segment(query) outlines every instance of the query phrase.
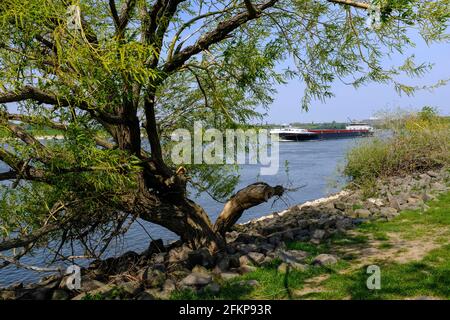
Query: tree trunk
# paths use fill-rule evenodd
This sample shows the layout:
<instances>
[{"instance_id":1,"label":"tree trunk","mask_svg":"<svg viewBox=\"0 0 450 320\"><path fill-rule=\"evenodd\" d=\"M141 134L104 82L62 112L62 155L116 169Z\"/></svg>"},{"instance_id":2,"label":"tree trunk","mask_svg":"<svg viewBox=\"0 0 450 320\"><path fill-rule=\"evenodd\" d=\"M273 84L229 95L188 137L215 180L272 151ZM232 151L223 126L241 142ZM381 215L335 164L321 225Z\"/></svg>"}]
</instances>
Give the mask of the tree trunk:
<instances>
[{"instance_id":1,"label":"tree trunk","mask_svg":"<svg viewBox=\"0 0 450 320\"><path fill-rule=\"evenodd\" d=\"M133 205L133 209L142 219L162 226L179 235L182 241L194 249L202 247L206 247L212 252L225 249L225 234L237 221L242 215L245 210L261 203L266 202L273 196L281 196L285 189L281 186L272 187L265 183L255 183L239 191L226 203L222 212L213 226L207 214L202 207L193 202L182 195L160 196L158 197L151 193L145 190L141 191L136 201Z\"/></svg>"},{"instance_id":2,"label":"tree trunk","mask_svg":"<svg viewBox=\"0 0 450 320\"><path fill-rule=\"evenodd\" d=\"M182 196L177 195L164 197L157 197L149 192L145 191L140 193L133 206L133 210L144 220L157 224L164 227L180 236L182 241L194 249L204 247L208 248L211 252L216 252L225 248L225 242L224 238L213 230L213 226L207 214L202 207L190 200Z\"/></svg>"}]
</instances>

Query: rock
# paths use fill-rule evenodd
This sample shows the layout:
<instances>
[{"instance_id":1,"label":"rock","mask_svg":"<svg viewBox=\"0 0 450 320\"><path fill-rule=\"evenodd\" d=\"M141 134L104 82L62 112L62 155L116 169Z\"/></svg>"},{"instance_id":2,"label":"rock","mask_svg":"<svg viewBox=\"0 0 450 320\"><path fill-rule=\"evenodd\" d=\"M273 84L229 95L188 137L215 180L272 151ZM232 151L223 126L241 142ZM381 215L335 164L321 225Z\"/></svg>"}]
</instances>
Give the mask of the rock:
<instances>
[{"instance_id":1,"label":"rock","mask_svg":"<svg viewBox=\"0 0 450 320\"><path fill-rule=\"evenodd\" d=\"M325 231L320 229L316 229L312 234L312 238L318 240L322 240L325 236L326 232Z\"/></svg>"},{"instance_id":2,"label":"rock","mask_svg":"<svg viewBox=\"0 0 450 320\"><path fill-rule=\"evenodd\" d=\"M182 285L191 286L204 286L210 283L211 283L212 279L211 275L201 274L203 273L197 273L193 272L184 278L181 282Z\"/></svg>"},{"instance_id":3,"label":"rock","mask_svg":"<svg viewBox=\"0 0 450 320\"><path fill-rule=\"evenodd\" d=\"M281 236L282 240L285 241L290 241L294 240L294 233L292 231L288 230L288 231L283 232Z\"/></svg>"},{"instance_id":4,"label":"rock","mask_svg":"<svg viewBox=\"0 0 450 320\"><path fill-rule=\"evenodd\" d=\"M431 184L431 189L434 190L439 191L443 191L447 190L447 187L443 184L439 182L435 182Z\"/></svg>"},{"instance_id":5,"label":"rock","mask_svg":"<svg viewBox=\"0 0 450 320\"><path fill-rule=\"evenodd\" d=\"M277 255L280 260L286 263L292 264L293 263L299 263L303 261L309 254L307 252L300 250L280 250Z\"/></svg>"},{"instance_id":6,"label":"rock","mask_svg":"<svg viewBox=\"0 0 450 320\"><path fill-rule=\"evenodd\" d=\"M60 289L56 289L58 290L53 291L52 298L50 299L55 300L69 300L70 297L68 292L64 290Z\"/></svg>"},{"instance_id":7,"label":"rock","mask_svg":"<svg viewBox=\"0 0 450 320\"><path fill-rule=\"evenodd\" d=\"M269 238L268 241L271 244L275 246L277 246L281 241L281 235L277 234L279 235L274 235Z\"/></svg>"},{"instance_id":8,"label":"rock","mask_svg":"<svg viewBox=\"0 0 450 320\"><path fill-rule=\"evenodd\" d=\"M193 273L198 273L202 274L209 275L209 271L204 267L199 265L196 265L192 270Z\"/></svg>"},{"instance_id":9,"label":"rock","mask_svg":"<svg viewBox=\"0 0 450 320\"><path fill-rule=\"evenodd\" d=\"M146 296L144 295L145 300L153 300L157 299L162 300L166 300L170 298L172 292L176 290L176 286L174 281L170 279L167 279L164 284L162 288L162 289L157 288L153 288L145 290L144 292L150 296ZM140 293L138 296L139 297Z\"/></svg>"},{"instance_id":10,"label":"rock","mask_svg":"<svg viewBox=\"0 0 450 320\"><path fill-rule=\"evenodd\" d=\"M380 215L384 217L392 217L390 218L397 216L399 214L397 210L395 208L387 207L382 207L380 210Z\"/></svg>"},{"instance_id":11,"label":"rock","mask_svg":"<svg viewBox=\"0 0 450 320\"><path fill-rule=\"evenodd\" d=\"M260 284L257 280L251 279L253 280L247 280L239 281L238 284L242 286L245 286L256 287L260 286Z\"/></svg>"},{"instance_id":12,"label":"rock","mask_svg":"<svg viewBox=\"0 0 450 320\"><path fill-rule=\"evenodd\" d=\"M254 236L251 235L246 233L239 233L236 239L235 238L235 242L238 242L246 244L251 243L253 242Z\"/></svg>"},{"instance_id":13,"label":"rock","mask_svg":"<svg viewBox=\"0 0 450 320\"><path fill-rule=\"evenodd\" d=\"M164 264L165 258L168 254L166 253L157 253L159 254L154 254L152 257L153 262L156 264Z\"/></svg>"},{"instance_id":14,"label":"rock","mask_svg":"<svg viewBox=\"0 0 450 320\"><path fill-rule=\"evenodd\" d=\"M288 270L291 271L306 271L308 268L308 266L300 263L286 263L284 262L280 264L277 269L278 272L283 274L288 272Z\"/></svg>"},{"instance_id":15,"label":"rock","mask_svg":"<svg viewBox=\"0 0 450 320\"><path fill-rule=\"evenodd\" d=\"M237 254L229 256L229 268L237 268L241 265L240 262L240 256Z\"/></svg>"},{"instance_id":16,"label":"rock","mask_svg":"<svg viewBox=\"0 0 450 320\"><path fill-rule=\"evenodd\" d=\"M400 210L401 209L399 201L396 197L392 196L388 196L388 202L389 206L397 210Z\"/></svg>"},{"instance_id":17,"label":"rock","mask_svg":"<svg viewBox=\"0 0 450 320\"><path fill-rule=\"evenodd\" d=\"M265 255L261 253L255 252L249 252L247 255L248 259L254 264L258 265L262 263L264 261Z\"/></svg>"},{"instance_id":18,"label":"rock","mask_svg":"<svg viewBox=\"0 0 450 320\"><path fill-rule=\"evenodd\" d=\"M408 197L409 199L409 194L404 192L402 192L396 196L397 202L398 200L399 205L403 205L403 204L407 203Z\"/></svg>"},{"instance_id":19,"label":"rock","mask_svg":"<svg viewBox=\"0 0 450 320\"><path fill-rule=\"evenodd\" d=\"M413 197L409 197L407 200L408 205L409 204L416 205L421 203L421 199Z\"/></svg>"},{"instance_id":20,"label":"rock","mask_svg":"<svg viewBox=\"0 0 450 320\"><path fill-rule=\"evenodd\" d=\"M192 250L186 246L179 246L181 247L174 248L168 252L168 262L171 263L176 263L187 260L188 259L188 255ZM195 265L194 263L193 267Z\"/></svg>"},{"instance_id":21,"label":"rock","mask_svg":"<svg viewBox=\"0 0 450 320\"><path fill-rule=\"evenodd\" d=\"M143 284L147 287L161 287L164 282L166 278L165 274L161 271L156 269L151 269L150 267L145 269L144 269L142 273L138 275L139 279L145 283Z\"/></svg>"},{"instance_id":22,"label":"rock","mask_svg":"<svg viewBox=\"0 0 450 320\"><path fill-rule=\"evenodd\" d=\"M82 293L73 298L72 300L81 300L88 294L92 296L94 296L98 294L105 295L106 295L115 289L116 287L110 284L109 284L88 292Z\"/></svg>"},{"instance_id":23,"label":"rock","mask_svg":"<svg viewBox=\"0 0 450 320\"><path fill-rule=\"evenodd\" d=\"M224 272L220 274L221 278L226 281L230 280L239 276L239 274L238 273L230 272Z\"/></svg>"},{"instance_id":24,"label":"rock","mask_svg":"<svg viewBox=\"0 0 450 320\"><path fill-rule=\"evenodd\" d=\"M431 201L437 198L433 195L429 193L425 192L422 195L422 200L426 202Z\"/></svg>"},{"instance_id":25,"label":"rock","mask_svg":"<svg viewBox=\"0 0 450 320\"><path fill-rule=\"evenodd\" d=\"M54 289L58 287L63 277L59 275L50 275L50 276L43 278L38 282L39 287L44 288L50 289Z\"/></svg>"},{"instance_id":26,"label":"rock","mask_svg":"<svg viewBox=\"0 0 450 320\"><path fill-rule=\"evenodd\" d=\"M334 205L335 208L341 211L345 211L347 208L346 204L344 202L338 201L339 202L335 202Z\"/></svg>"},{"instance_id":27,"label":"rock","mask_svg":"<svg viewBox=\"0 0 450 320\"><path fill-rule=\"evenodd\" d=\"M189 251L187 260L188 264L188 268L192 268L196 265L200 265L209 268L213 266L214 262L214 260L211 254L207 248L202 248L193 251Z\"/></svg>"},{"instance_id":28,"label":"rock","mask_svg":"<svg viewBox=\"0 0 450 320\"><path fill-rule=\"evenodd\" d=\"M407 203L405 209L415 210L418 209L422 208L422 207L424 204L423 200L418 198L413 197L409 197L411 198L408 198Z\"/></svg>"},{"instance_id":29,"label":"rock","mask_svg":"<svg viewBox=\"0 0 450 320\"><path fill-rule=\"evenodd\" d=\"M368 201L368 202L373 204L379 207L383 206L384 204L383 200L378 198L370 198L366 200Z\"/></svg>"},{"instance_id":30,"label":"rock","mask_svg":"<svg viewBox=\"0 0 450 320\"><path fill-rule=\"evenodd\" d=\"M244 274L256 271L257 269L256 267L249 265L243 265L239 267L239 272L242 274Z\"/></svg>"},{"instance_id":31,"label":"rock","mask_svg":"<svg viewBox=\"0 0 450 320\"><path fill-rule=\"evenodd\" d=\"M153 264L153 269L156 270L160 271L164 273L166 272L166 268L164 264L160 263L156 263L158 264Z\"/></svg>"},{"instance_id":32,"label":"rock","mask_svg":"<svg viewBox=\"0 0 450 320\"><path fill-rule=\"evenodd\" d=\"M234 242L237 238L239 235L240 234L236 231L234 230L230 232L227 232L226 235L226 239L228 243Z\"/></svg>"},{"instance_id":33,"label":"rock","mask_svg":"<svg viewBox=\"0 0 450 320\"><path fill-rule=\"evenodd\" d=\"M300 241L305 241L309 239L310 238L310 234L309 230L302 230L295 233L295 240Z\"/></svg>"},{"instance_id":34,"label":"rock","mask_svg":"<svg viewBox=\"0 0 450 320\"><path fill-rule=\"evenodd\" d=\"M424 183L422 184L426 184L430 182L431 180L431 176L427 174L420 174L419 177L421 181L422 182Z\"/></svg>"},{"instance_id":35,"label":"rock","mask_svg":"<svg viewBox=\"0 0 450 320\"><path fill-rule=\"evenodd\" d=\"M314 258L313 263L315 265L327 266L336 264L338 260L337 259L334 255L328 254L320 254Z\"/></svg>"},{"instance_id":36,"label":"rock","mask_svg":"<svg viewBox=\"0 0 450 320\"><path fill-rule=\"evenodd\" d=\"M140 283L136 281L129 281L131 282L126 282L121 284L120 287L125 292L130 295L134 296L138 294L138 293L142 291L142 288Z\"/></svg>"},{"instance_id":37,"label":"rock","mask_svg":"<svg viewBox=\"0 0 450 320\"><path fill-rule=\"evenodd\" d=\"M328 202L322 204L321 207L324 211L329 212L331 210L335 209L335 206L333 202L332 201L328 201Z\"/></svg>"},{"instance_id":38,"label":"rock","mask_svg":"<svg viewBox=\"0 0 450 320\"><path fill-rule=\"evenodd\" d=\"M159 239L151 241L149 246L148 251L150 254L155 253L161 253L166 251L166 249L165 247L162 239Z\"/></svg>"},{"instance_id":39,"label":"rock","mask_svg":"<svg viewBox=\"0 0 450 320\"><path fill-rule=\"evenodd\" d=\"M369 210L365 209L356 209L354 212L356 218L370 218L371 214L371 212Z\"/></svg>"},{"instance_id":40,"label":"rock","mask_svg":"<svg viewBox=\"0 0 450 320\"><path fill-rule=\"evenodd\" d=\"M247 244L243 243L236 245L237 250L244 254L246 254L253 251L258 251L258 248L256 244L252 243Z\"/></svg>"},{"instance_id":41,"label":"rock","mask_svg":"<svg viewBox=\"0 0 450 320\"><path fill-rule=\"evenodd\" d=\"M217 263L215 268L221 271L221 272L226 271L230 268L230 259L228 255L225 255L225 256L219 259Z\"/></svg>"},{"instance_id":42,"label":"rock","mask_svg":"<svg viewBox=\"0 0 450 320\"><path fill-rule=\"evenodd\" d=\"M269 243L264 243L260 245L259 246L259 252L264 253L262 254L267 254L269 252L273 251L275 247L273 247L275 246Z\"/></svg>"},{"instance_id":43,"label":"rock","mask_svg":"<svg viewBox=\"0 0 450 320\"><path fill-rule=\"evenodd\" d=\"M240 266L245 265L251 265L252 263L252 262L248 256L247 255L243 255L239 257L239 260Z\"/></svg>"},{"instance_id":44,"label":"rock","mask_svg":"<svg viewBox=\"0 0 450 320\"><path fill-rule=\"evenodd\" d=\"M46 300L48 299L50 295L51 289L45 288L39 288L37 289L32 291L30 295L30 299L33 300Z\"/></svg>"},{"instance_id":45,"label":"rock","mask_svg":"<svg viewBox=\"0 0 450 320\"><path fill-rule=\"evenodd\" d=\"M17 282L13 284L9 287L8 288L8 289L13 290L23 289L24 287L24 286L23 282Z\"/></svg>"},{"instance_id":46,"label":"rock","mask_svg":"<svg viewBox=\"0 0 450 320\"><path fill-rule=\"evenodd\" d=\"M438 178L439 176L439 174L434 171L430 170L426 172L427 175L433 178Z\"/></svg>"},{"instance_id":47,"label":"rock","mask_svg":"<svg viewBox=\"0 0 450 320\"><path fill-rule=\"evenodd\" d=\"M83 277L81 281L81 287L80 291L87 292L95 290L104 286L106 284L99 281ZM64 281L64 288L66 288L65 283Z\"/></svg>"},{"instance_id":48,"label":"rock","mask_svg":"<svg viewBox=\"0 0 450 320\"><path fill-rule=\"evenodd\" d=\"M344 231L352 227L353 224L351 219L349 218L341 218L343 219L338 219L336 222L336 228L340 231Z\"/></svg>"},{"instance_id":49,"label":"rock","mask_svg":"<svg viewBox=\"0 0 450 320\"><path fill-rule=\"evenodd\" d=\"M147 289L146 291L140 292L135 298L135 300L154 300L156 299L154 295L150 292L149 293Z\"/></svg>"},{"instance_id":50,"label":"rock","mask_svg":"<svg viewBox=\"0 0 450 320\"><path fill-rule=\"evenodd\" d=\"M285 230L285 229L284 225L272 223L271 225L268 225L264 227L261 231L261 234L265 236L280 232Z\"/></svg>"},{"instance_id":51,"label":"rock","mask_svg":"<svg viewBox=\"0 0 450 320\"><path fill-rule=\"evenodd\" d=\"M275 258L276 257L274 253L273 255L271 252L271 254L266 256L264 260L261 264L262 265L266 265L272 262Z\"/></svg>"},{"instance_id":52,"label":"rock","mask_svg":"<svg viewBox=\"0 0 450 320\"><path fill-rule=\"evenodd\" d=\"M12 300L16 298L16 294L14 290L3 290L1 291L0 292L0 300Z\"/></svg>"},{"instance_id":53,"label":"rock","mask_svg":"<svg viewBox=\"0 0 450 320\"><path fill-rule=\"evenodd\" d=\"M218 294L220 292L221 288L219 284L215 282L213 282L205 286L203 290L212 294Z\"/></svg>"},{"instance_id":54,"label":"rock","mask_svg":"<svg viewBox=\"0 0 450 320\"><path fill-rule=\"evenodd\" d=\"M162 290L163 294L169 296L172 292L176 290L176 285L174 281L170 279L167 279L164 283Z\"/></svg>"},{"instance_id":55,"label":"rock","mask_svg":"<svg viewBox=\"0 0 450 320\"><path fill-rule=\"evenodd\" d=\"M309 222L308 219L299 219L297 222L298 228L293 229L292 231L297 230L295 231L300 231L305 229L309 226Z\"/></svg>"}]
</instances>

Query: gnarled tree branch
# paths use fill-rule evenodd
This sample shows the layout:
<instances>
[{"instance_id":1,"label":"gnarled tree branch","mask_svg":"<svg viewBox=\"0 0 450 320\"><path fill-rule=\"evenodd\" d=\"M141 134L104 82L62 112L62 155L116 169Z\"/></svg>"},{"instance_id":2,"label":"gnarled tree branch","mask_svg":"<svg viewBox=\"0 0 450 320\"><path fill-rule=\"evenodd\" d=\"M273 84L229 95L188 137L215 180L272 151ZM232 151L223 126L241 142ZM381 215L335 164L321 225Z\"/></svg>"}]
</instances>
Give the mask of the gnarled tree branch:
<instances>
[{"instance_id":1,"label":"gnarled tree branch","mask_svg":"<svg viewBox=\"0 0 450 320\"><path fill-rule=\"evenodd\" d=\"M225 205L222 211L216 221L214 227L215 231L223 235L237 222L242 215L244 211L267 201L274 196L282 196L285 190L282 186L278 185L274 187L262 182L257 182L259 183L252 184L240 190L234 195L230 199Z\"/></svg>"}]
</instances>

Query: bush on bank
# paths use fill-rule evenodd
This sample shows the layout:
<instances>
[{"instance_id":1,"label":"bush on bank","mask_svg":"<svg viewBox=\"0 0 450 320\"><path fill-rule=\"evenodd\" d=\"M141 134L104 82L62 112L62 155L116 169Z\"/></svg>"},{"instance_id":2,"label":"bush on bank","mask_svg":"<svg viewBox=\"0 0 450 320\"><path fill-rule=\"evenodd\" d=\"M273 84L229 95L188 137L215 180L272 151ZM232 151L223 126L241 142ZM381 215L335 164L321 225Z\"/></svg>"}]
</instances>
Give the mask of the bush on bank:
<instances>
[{"instance_id":1,"label":"bush on bank","mask_svg":"<svg viewBox=\"0 0 450 320\"><path fill-rule=\"evenodd\" d=\"M380 178L430 170L450 166L450 120L439 116L435 110L429 107L424 107L421 112L405 116L400 119L389 119L385 122L387 127L391 130L392 134L387 137L379 137L366 140L348 152L346 165L343 173L351 179L352 183L361 188L372 185L376 180Z\"/></svg>"}]
</instances>

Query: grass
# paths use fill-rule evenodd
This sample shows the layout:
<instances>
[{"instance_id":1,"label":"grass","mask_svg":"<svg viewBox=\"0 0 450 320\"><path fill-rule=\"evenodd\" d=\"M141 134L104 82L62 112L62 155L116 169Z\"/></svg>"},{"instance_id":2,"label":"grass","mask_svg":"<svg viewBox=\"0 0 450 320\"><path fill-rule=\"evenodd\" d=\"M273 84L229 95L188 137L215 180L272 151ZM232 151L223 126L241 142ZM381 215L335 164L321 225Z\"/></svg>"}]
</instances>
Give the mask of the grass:
<instances>
[{"instance_id":1,"label":"grass","mask_svg":"<svg viewBox=\"0 0 450 320\"><path fill-rule=\"evenodd\" d=\"M172 295L171 299L336 299L401 299L428 296L450 299L450 192L429 203L430 208L427 212L415 211L405 211L389 222L379 221L363 223L350 234L339 234L319 245L303 242L292 242L287 244L287 248L301 250L311 253L307 263L320 253L339 252L339 248L363 248L371 243L369 241L378 240L378 250L393 250L390 238L393 234L405 240L432 239L439 244L438 248L426 253L423 259L398 263L389 258L376 262L381 270L381 290L369 290L366 285L367 277L367 264L357 265L353 260L359 257L341 256L338 264L330 268L311 266L307 271L292 271L286 274L281 274L276 271L280 261L275 260L270 264L250 273L222 283L221 291L217 294L206 292L197 294L189 290L179 291ZM320 292L301 291L311 281L319 277L323 277L318 285ZM240 284L243 280L257 280L260 285L253 287ZM406 249L399 248L395 253L402 256Z\"/></svg>"},{"instance_id":2,"label":"grass","mask_svg":"<svg viewBox=\"0 0 450 320\"><path fill-rule=\"evenodd\" d=\"M381 272L381 290L368 290L366 282L369 275L366 272L366 268L361 268L349 274L332 274L322 285L325 290L321 292L307 294L302 298L329 299L399 299L412 298L420 296L428 296L440 298L450 299L450 245L446 245L441 248L431 251L422 261L413 261L405 264L395 263L384 263L379 265Z\"/></svg>"}]
</instances>

